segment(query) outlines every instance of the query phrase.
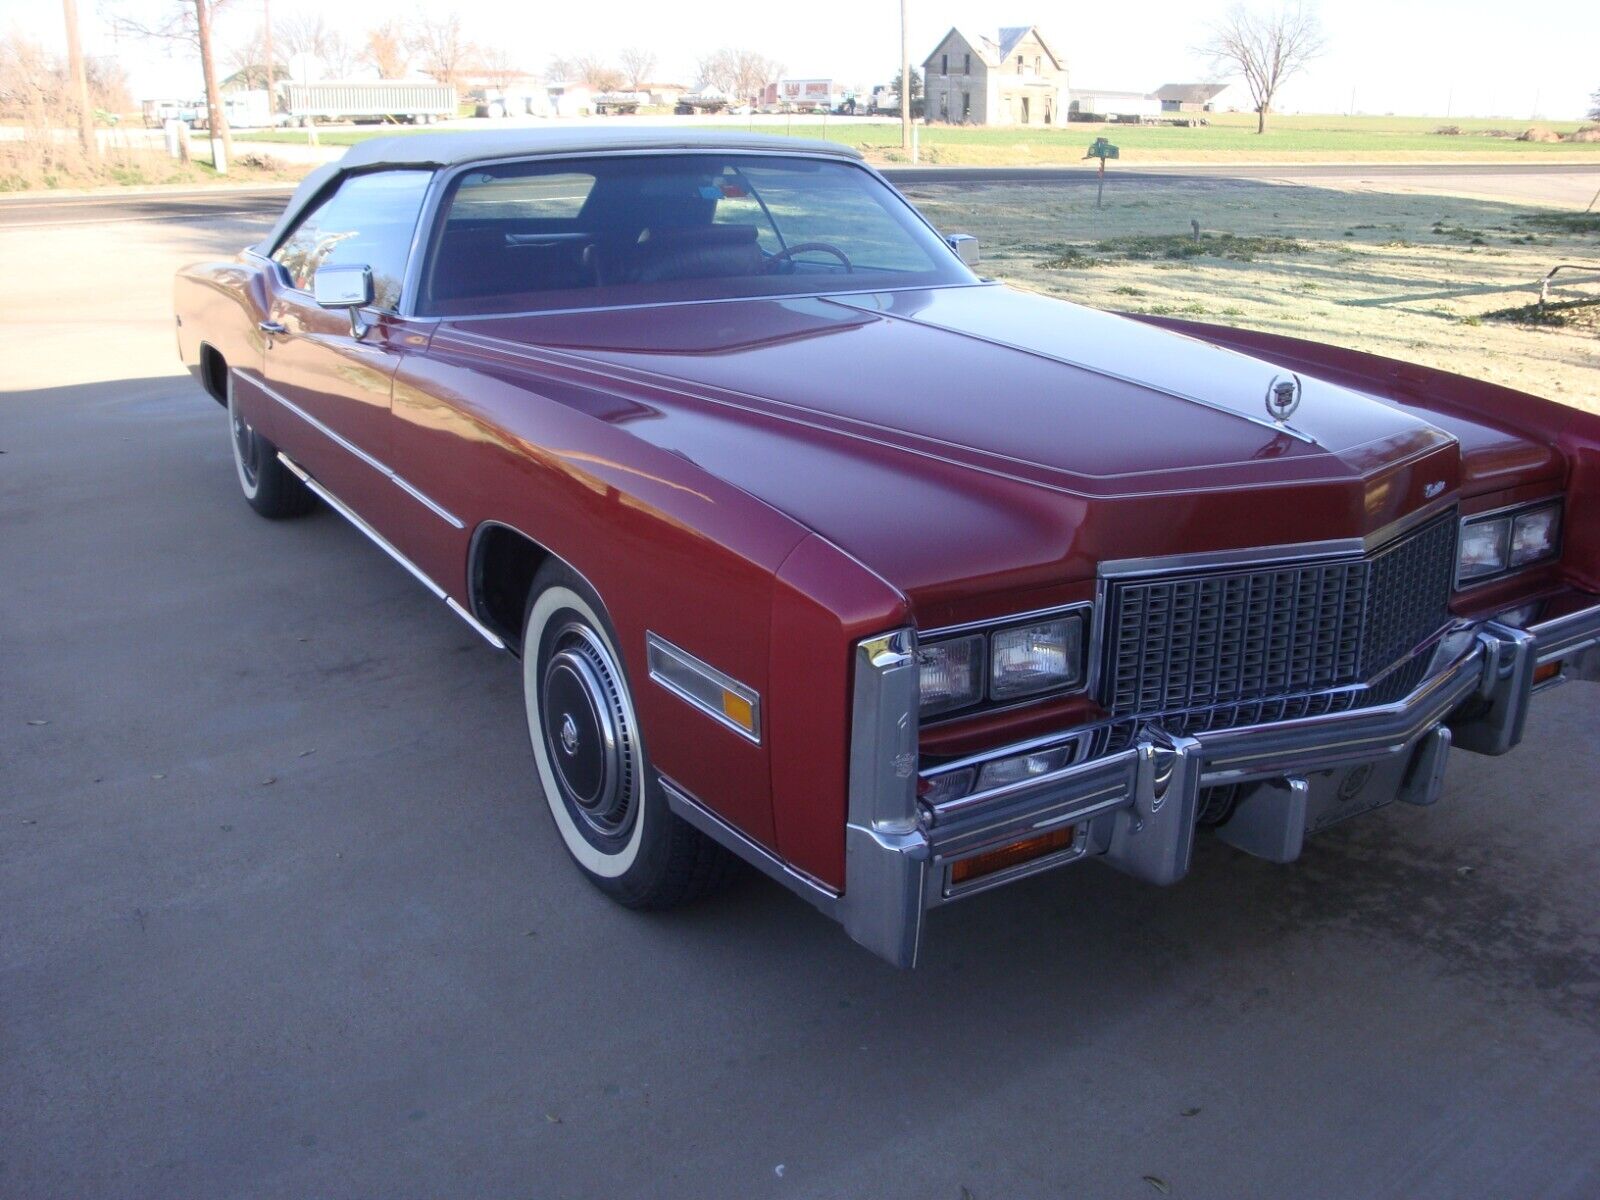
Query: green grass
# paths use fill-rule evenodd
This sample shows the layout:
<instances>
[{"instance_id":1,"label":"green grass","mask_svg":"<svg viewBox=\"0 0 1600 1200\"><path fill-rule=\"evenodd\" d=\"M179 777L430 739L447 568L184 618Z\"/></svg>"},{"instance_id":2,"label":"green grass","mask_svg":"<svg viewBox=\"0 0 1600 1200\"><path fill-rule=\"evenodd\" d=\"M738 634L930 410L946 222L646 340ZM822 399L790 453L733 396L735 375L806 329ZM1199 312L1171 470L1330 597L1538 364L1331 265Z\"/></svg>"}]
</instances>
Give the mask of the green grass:
<instances>
[{"instance_id":1,"label":"green grass","mask_svg":"<svg viewBox=\"0 0 1600 1200\"><path fill-rule=\"evenodd\" d=\"M1011 164L1077 163L1094 137L1105 136L1121 148L1123 162L1277 159L1370 161L1561 156L1600 160L1600 142L1518 142L1514 137L1534 123L1528 121L1320 115L1271 116L1267 134L1257 135L1252 114L1211 114L1205 127L1071 125L1028 129L931 125L918 130L922 160L930 163ZM898 125L839 122L801 124L755 116L745 123L723 123L719 127L830 140L856 146L878 161L903 161ZM320 143L346 146L373 136L419 131L404 127L326 130L318 133ZM292 130L241 135L240 140L305 144L305 132ZM1575 122L1538 122L1559 134L1579 128ZM1457 136L1432 132L1446 124L1462 130Z\"/></svg>"}]
</instances>

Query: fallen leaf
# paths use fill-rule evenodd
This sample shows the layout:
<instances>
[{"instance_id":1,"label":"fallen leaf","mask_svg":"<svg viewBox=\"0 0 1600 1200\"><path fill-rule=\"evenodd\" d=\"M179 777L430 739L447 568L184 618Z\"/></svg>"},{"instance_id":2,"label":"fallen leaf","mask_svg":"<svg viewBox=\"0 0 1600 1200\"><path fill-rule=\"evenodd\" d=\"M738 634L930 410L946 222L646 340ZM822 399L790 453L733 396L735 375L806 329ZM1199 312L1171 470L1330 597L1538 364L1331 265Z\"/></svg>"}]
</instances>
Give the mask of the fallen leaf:
<instances>
[{"instance_id":1,"label":"fallen leaf","mask_svg":"<svg viewBox=\"0 0 1600 1200\"><path fill-rule=\"evenodd\" d=\"M49 724L49 720L36 719L26 721L29 726L33 726L37 727L41 726L45 726Z\"/></svg>"},{"instance_id":2,"label":"fallen leaf","mask_svg":"<svg viewBox=\"0 0 1600 1200\"><path fill-rule=\"evenodd\" d=\"M300 752L297 757L304 758L316 753L315 747Z\"/></svg>"},{"instance_id":3,"label":"fallen leaf","mask_svg":"<svg viewBox=\"0 0 1600 1200\"><path fill-rule=\"evenodd\" d=\"M276 777L270 776L260 781L262 786L270 786L276 782Z\"/></svg>"},{"instance_id":4,"label":"fallen leaf","mask_svg":"<svg viewBox=\"0 0 1600 1200\"><path fill-rule=\"evenodd\" d=\"M545 1116L546 1121L551 1124L562 1124L563 1122L561 1116L547 1112Z\"/></svg>"},{"instance_id":5,"label":"fallen leaf","mask_svg":"<svg viewBox=\"0 0 1600 1200\"><path fill-rule=\"evenodd\" d=\"M151 780L162 780L166 778L166 775L163 773L156 773L151 775Z\"/></svg>"},{"instance_id":6,"label":"fallen leaf","mask_svg":"<svg viewBox=\"0 0 1600 1200\"><path fill-rule=\"evenodd\" d=\"M782 1178L785 1171L785 1164L780 1163L774 1167L776 1177Z\"/></svg>"},{"instance_id":7,"label":"fallen leaf","mask_svg":"<svg viewBox=\"0 0 1600 1200\"><path fill-rule=\"evenodd\" d=\"M1159 1193L1163 1195L1170 1194L1170 1187L1168 1183L1161 1178L1151 1175L1145 1175L1141 1178Z\"/></svg>"},{"instance_id":8,"label":"fallen leaf","mask_svg":"<svg viewBox=\"0 0 1600 1200\"><path fill-rule=\"evenodd\" d=\"M1199 1114L1201 1112L1201 1108L1197 1106L1183 1109L1181 1115L1185 1117L1192 1117Z\"/></svg>"}]
</instances>

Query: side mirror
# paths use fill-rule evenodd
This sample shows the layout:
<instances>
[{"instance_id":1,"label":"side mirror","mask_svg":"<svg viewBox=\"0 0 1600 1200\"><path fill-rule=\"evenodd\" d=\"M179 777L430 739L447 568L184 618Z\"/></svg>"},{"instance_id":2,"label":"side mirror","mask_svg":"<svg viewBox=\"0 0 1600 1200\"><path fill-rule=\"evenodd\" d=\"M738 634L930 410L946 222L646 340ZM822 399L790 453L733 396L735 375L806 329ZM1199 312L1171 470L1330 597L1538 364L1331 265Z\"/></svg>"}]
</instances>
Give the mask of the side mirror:
<instances>
[{"instance_id":1,"label":"side mirror","mask_svg":"<svg viewBox=\"0 0 1600 1200\"><path fill-rule=\"evenodd\" d=\"M950 234L944 239L965 265L976 266L979 261L979 241L976 236L965 234Z\"/></svg>"},{"instance_id":2,"label":"side mirror","mask_svg":"<svg viewBox=\"0 0 1600 1200\"><path fill-rule=\"evenodd\" d=\"M375 296L371 268L365 265L322 266L314 272L312 288L315 303L324 308L348 310L352 337L358 340L363 338L368 328L361 318L360 310L371 305Z\"/></svg>"}]
</instances>

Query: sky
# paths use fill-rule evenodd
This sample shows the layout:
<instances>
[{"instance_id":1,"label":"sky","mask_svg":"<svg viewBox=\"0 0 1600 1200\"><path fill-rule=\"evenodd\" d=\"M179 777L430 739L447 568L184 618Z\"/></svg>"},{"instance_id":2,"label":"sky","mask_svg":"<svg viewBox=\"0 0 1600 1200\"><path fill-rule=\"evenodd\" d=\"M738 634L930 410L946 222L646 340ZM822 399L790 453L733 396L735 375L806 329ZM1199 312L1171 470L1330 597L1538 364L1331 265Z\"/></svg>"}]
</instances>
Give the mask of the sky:
<instances>
[{"instance_id":1,"label":"sky","mask_svg":"<svg viewBox=\"0 0 1600 1200\"><path fill-rule=\"evenodd\" d=\"M1566 119L1582 118L1600 78L1600 0L1546 0L1521 11L1498 0L1325 0L1317 7L1329 41L1329 51L1281 93L1279 110ZM791 78L831 77L844 85L883 83L899 68L899 0L809 0L796 4L768 4L753 0L606 0L602 3L507 4L502 0L455 0L474 38L509 48L522 67L539 72L553 54L605 56L625 46L644 46L657 54L659 79L693 84L696 57L723 46L754 48L784 63ZM1139 0L1125 4L1070 4L1050 0L910 0L912 59L919 63L952 24L975 33L1035 22L1067 62L1071 85L1146 91L1166 83L1207 80L1212 74L1194 47L1204 40L1206 23L1226 11L1226 0ZM109 19L118 13L151 21L182 0L77 0L86 46L90 54L115 54L127 66L136 97L199 94L198 63L153 45L112 38ZM47 0L0 0L0 30L20 29L57 50L64 47L60 6ZM261 0L226 0L217 20L220 42L242 42L260 21ZM356 42L378 11L369 5L323 5L327 19ZM319 7L310 0L272 0L275 23L295 11ZM450 0L433 0L428 10L436 12Z\"/></svg>"}]
</instances>

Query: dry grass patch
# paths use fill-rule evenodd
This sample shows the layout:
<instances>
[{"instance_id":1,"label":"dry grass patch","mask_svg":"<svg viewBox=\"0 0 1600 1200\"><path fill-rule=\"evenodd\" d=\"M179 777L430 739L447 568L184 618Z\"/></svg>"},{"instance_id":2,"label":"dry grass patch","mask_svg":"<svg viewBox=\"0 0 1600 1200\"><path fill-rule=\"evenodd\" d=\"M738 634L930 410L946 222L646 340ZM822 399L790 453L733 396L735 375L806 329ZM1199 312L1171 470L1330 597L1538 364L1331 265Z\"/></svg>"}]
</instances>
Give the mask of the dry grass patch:
<instances>
[{"instance_id":1,"label":"dry grass patch","mask_svg":"<svg viewBox=\"0 0 1600 1200\"><path fill-rule=\"evenodd\" d=\"M1600 262L1600 231L1586 214L1460 198L1209 180L1119 186L1097 210L1092 187L1021 184L966 187L912 186L911 196L939 228L979 235L987 272L1010 283L1107 309L1177 315L1325 341L1477 376L1600 411L1600 340L1593 315L1600 306L1600 276L1563 275L1551 295L1561 315L1543 322L1511 315L1538 303L1538 281L1556 262Z\"/></svg>"}]
</instances>

